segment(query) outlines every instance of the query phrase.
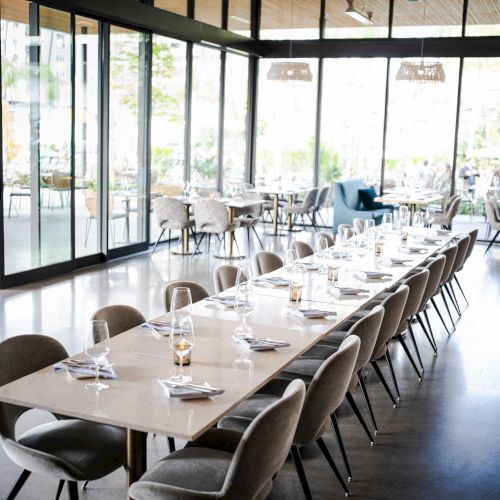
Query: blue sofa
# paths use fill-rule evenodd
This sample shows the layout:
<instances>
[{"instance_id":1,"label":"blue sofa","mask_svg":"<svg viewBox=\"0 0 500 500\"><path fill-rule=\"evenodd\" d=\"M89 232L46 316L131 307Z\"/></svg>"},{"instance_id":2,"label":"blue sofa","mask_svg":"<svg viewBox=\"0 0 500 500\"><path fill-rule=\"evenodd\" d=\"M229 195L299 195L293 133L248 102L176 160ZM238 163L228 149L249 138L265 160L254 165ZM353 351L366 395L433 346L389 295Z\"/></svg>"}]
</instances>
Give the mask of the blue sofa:
<instances>
[{"instance_id":1,"label":"blue sofa","mask_svg":"<svg viewBox=\"0 0 500 500\"><path fill-rule=\"evenodd\" d=\"M333 231L336 235L339 224L352 224L353 218L374 219L376 224L380 224L384 213L392 213L394 207L391 204L378 209L372 210L368 210L360 199L358 191L367 187L361 179L338 182L335 186L334 203L334 216Z\"/></svg>"}]
</instances>

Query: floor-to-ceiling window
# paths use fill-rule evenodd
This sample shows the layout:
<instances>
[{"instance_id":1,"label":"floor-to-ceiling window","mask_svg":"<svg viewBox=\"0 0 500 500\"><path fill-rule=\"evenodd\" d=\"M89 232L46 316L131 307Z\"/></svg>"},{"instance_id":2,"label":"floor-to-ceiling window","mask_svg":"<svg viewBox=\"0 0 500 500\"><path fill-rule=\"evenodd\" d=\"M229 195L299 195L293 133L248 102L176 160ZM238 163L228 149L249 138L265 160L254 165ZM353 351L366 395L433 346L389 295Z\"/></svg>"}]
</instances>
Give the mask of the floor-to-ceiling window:
<instances>
[{"instance_id":1,"label":"floor-to-ceiling window","mask_svg":"<svg viewBox=\"0 0 500 500\"><path fill-rule=\"evenodd\" d=\"M437 190L445 196L449 194L451 184L458 85L459 59L454 59L441 59L445 78L444 82L424 83L396 80L396 75L402 63L401 59L392 59L389 78L389 96L386 146L385 188L399 187L424 188Z\"/></svg>"},{"instance_id":2,"label":"floor-to-ceiling window","mask_svg":"<svg viewBox=\"0 0 500 500\"><path fill-rule=\"evenodd\" d=\"M226 57L224 118L223 181L224 191L230 193L238 190L245 177L246 149L247 102L248 80L248 58L228 53Z\"/></svg>"},{"instance_id":3,"label":"floor-to-ceiling window","mask_svg":"<svg viewBox=\"0 0 500 500\"><path fill-rule=\"evenodd\" d=\"M100 224L99 219L100 197L99 152L98 104L99 80L100 73L99 66L99 29L97 21L76 15L75 20L75 104L74 108L75 118L75 256L79 257L100 252Z\"/></svg>"},{"instance_id":4,"label":"floor-to-ceiling window","mask_svg":"<svg viewBox=\"0 0 500 500\"><path fill-rule=\"evenodd\" d=\"M116 26L111 26L110 32L109 91L109 185L108 210L109 214L108 247L114 248L144 241L145 237L145 214L146 168L144 161L144 136L143 131L146 111L145 98L145 77L146 59L145 34Z\"/></svg>"},{"instance_id":5,"label":"floor-to-ceiling window","mask_svg":"<svg viewBox=\"0 0 500 500\"><path fill-rule=\"evenodd\" d=\"M190 172L191 186L203 195L211 192L217 188L218 149L219 145L218 134L219 127L220 81L221 56L219 51L202 46L196 45L193 49L192 113L191 134L191 168Z\"/></svg>"},{"instance_id":6,"label":"floor-to-ceiling window","mask_svg":"<svg viewBox=\"0 0 500 500\"><path fill-rule=\"evenodd\" d=\"M317 84L318 60L293 61L306 63L311 74L310 81L282 81L273 79L272 69L277 60L266 59L260 61L259 76L257 139L257 156L255 182L259 184L270 182L298 183L307 185L313 183L314 175Z\"/></svg>"},{"instance_id":7,"label":"floor-to-ceiling window","mask_svg":"<svg viewBox=\"0 0 500 500\"><path fill-rule=\"evenodd\" d=\"M381 167L387 64L387 59L354 59L325 59L323 63L323 92L321 118L319 177L320 184L329 184L336 181L362 177L368 184L379 185L381 174Z\"/></svg>"},{"instance_id":8,"label":"floor-to-ceiling window","mask_svg":"<svg viewBox=\"0 0 500 500\"><path fill-rule=\"evenodd\" d=\"M185 93L186 71L186 43L156 35L153 37L152 56L151 153L151 197L180 195L183 191L184 181L185 149ZM156 242L160 229L152 213L150 240Z\"/></svg>"}]
</instances>

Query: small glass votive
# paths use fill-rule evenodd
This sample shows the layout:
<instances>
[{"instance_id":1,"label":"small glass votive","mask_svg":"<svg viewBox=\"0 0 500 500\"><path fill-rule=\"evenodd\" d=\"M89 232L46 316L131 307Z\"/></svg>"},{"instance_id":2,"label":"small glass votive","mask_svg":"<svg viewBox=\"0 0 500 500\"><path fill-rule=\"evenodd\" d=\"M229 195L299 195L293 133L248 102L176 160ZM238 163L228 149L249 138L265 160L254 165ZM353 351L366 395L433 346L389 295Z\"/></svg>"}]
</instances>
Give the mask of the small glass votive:
<instances>
[{"instance_id":1,"label":"small glass votive","mask_svg":"<svg viewBox=\"0 0 500 500\"><path fill-rule=\"evenodd\" d=\"M338 280L339 270L341 266L335 263L329 263L327 266L327 270L328 282L334 285L338 283Z\"/></svg>"},{"instance_id":2,"label":"small glass votive","mask_svg":"<svg viewBox=\"0 0 500 500\"><path fill-rule=\"evenodd\" d=\"M289 288L289 298L291 302L299 303L302 299L302 293L303 285L302 285L298 283L290 283Z\"/></svg>"},{"instance_id":3,"label":"small glass votive","mask_svg":"<svg viewBox=\"0 0 500 500\"><path fill-rule=\"evenodd\" d=\"M183 366L187 366L190 365L191 361L191 352L190 350L187 354L182 357L182 364ZM181 365L181 357L177 354L174 351L174 364L177 365Z\"/></svg>"}]
</instances>

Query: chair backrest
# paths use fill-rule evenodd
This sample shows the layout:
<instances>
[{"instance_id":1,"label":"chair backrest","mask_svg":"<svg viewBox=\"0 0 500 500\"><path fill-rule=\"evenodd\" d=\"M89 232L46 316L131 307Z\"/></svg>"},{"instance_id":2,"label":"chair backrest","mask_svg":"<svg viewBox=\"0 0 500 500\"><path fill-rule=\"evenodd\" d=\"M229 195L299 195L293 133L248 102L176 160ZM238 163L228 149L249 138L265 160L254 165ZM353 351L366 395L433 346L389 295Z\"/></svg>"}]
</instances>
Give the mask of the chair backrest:
<instances>
[{"instance_id":1,"label":"chair backrest","mask_svg":"<svg viewBox=\"0 0 500 500\"><path fill-rule=\"evenodd\" d=\"M294 380L287 388L282 397L259 414L248 427L241 438L230 465L220 496L229 499L248 499L265 498L271 490L273 477L282 467L290 451L305 397L305 384L300 380Z\"/></svg>"},{"instance_id":2,"label":"chair backrest","mask_svg":"<svg viewBox=\"0 0 500 500\"><path fill-rule=\"evenodd\" d=\"M262 204L257 204L242 208L234 208L234 217L245 216L249 216L255 218L259 218L262 213ZM241 197L246 200L262 200L262 196L258 193L252 192L244 192Z\"/></svg>"},{"instance_id":3,"label":"chair backrest","mask_svg":"<svg viewBox=\"0 0 500 500\"><path fill-rule=\"evenodd\" d=\"M466 254L464 259L464 263L469 259L471 255L477 239L478 234L478 230L477 228L467 232L470 237L469 244L467 248Z\"/></svg>"},{"instance_id":4,"label":"chair backrest","mask_svg":"<svg viewBox=\"0 0 500 500\"><path fill-rule=\"evenodd\" d=\"M229 265L223 265L214 270L214 282L215 292L219 293L231 287L235 286L238 271L238 267Z\"/></svg>"},{"instance_id":5,"label":"chair backrest","mask_svg":"<svg viewBox=\"0 0 500 500\"><path fill-rule=\"evenodd\" d=\"M317 234L323 237L327 240L328 244L328 247L334 246L334 239L332 235L324 231L322 231L318 233Z\"/></svg>"},{"instance_id":6,"label":"chair backrest","mask_svg":"<svg viewBox=\"0 0 500 500\"><path fill-rule=\"evenodd\" d=\"M346 337L353 335L359 337L361 343L359 352L353 372L356 377L358 372L370 361L377 338L379 334L384 314L384 308L379 305L374 307L367 315L357 321L347 332Z\"/></svg>"},{"instance_id":7,"label":"chair backrest","mask_svg":"<svg viewBox=\"0 0 500 500\"><path fill-rule=\"evenodd\" d=\"M409 286L409 292L403 313L399 330L404 329L402 331L406 330L407 320L412 317L418 312L429 276L429 272L426 268L404 280L402 284Z\"/></svg>"},{"instance_id":8,"label":"chair backrest","mask_svg":"<svg viewBox=\"0 0 500 500\"><path fill-rule=\"evenodd\" d=\"M353 221L353 227L355 234L361 234L364 232L365 224L365 219L358 218L354 218Z\"/></svg>"},{"instance_id":9,"label":"chair backrest","mask_svg":"<svg viewBox=\"0 0 500 500\"><path fill-rule=\"evenodd\" d=\"M244 193L245 192L250 191L254 189L254 188L253 184L244 182L241 186Z\"/></svg>"},{"instance_id":10,"label":"chair backrest","mask_svg":"<svg viewBox=\"0 0 500 500\"><path fill-rule=\"evenodd\" d=\"M338 233L342 238L344 235L344 231L347 230L347 239L349 239L355 235L355 232L352 226L348 224L339 224L338 229Z\"/></svg>"},{"instance_id":11,"label":"chair backrest","mask_svg":"<svg viewBox=\"0 0 500 500\"><path fill-rule=\"evenodd\" d=\"M491 199L487 199L485 202L486 214L488 221L493 228L499 227L498 226L500 222L500 221L497 217L496 209L497 203L497 202Z\"/></svg>"},{"instance_id":12,"label":"chair backrest","mask_svg":"<svg viewBox=\"0 0 500 500\"><path fill-rule=\"evenodd\" d=\"M319 438L324 430L325 421L329 419L331 414L340 406L344 398L353 374L355 364L359 353L361 342L357 336L351 335L342 342L337 352L325 360L314 376L307 390L306 396L294 439L294 445L301 446L309 444Z\"/></svg>"},{"instance_id":13,"label":"chair backrest","mask_svg":"<svg viewBox=\"0 0 500 500\"><path fill-rule=\"evenodd\" d=\"M429 260L425 267L429 272L429 276L421 301L418 312L422 312L425 308L428 301L439 292L439 288L444 269L446 265L446 256L441 254L436 257Z\"/></svg>"},{"instance_id":14,"label":"chair backrest","mask_svg":"<svg viewBox=\"0 0 500 500\"><path fill-rule=\"evenodd\" d=\"M359 194L359 190L366 188L364 181L360 179L354 179L352 180L339 182L336 186L338 186L341 197L345 205L349 208L353 210L358 210L362 208L360 199ZM336 203L338 201L336 198Z\"/></svg>"},{"instance_id":15,"label":"chair backrest","mask_svg":"<svg viewBox=\"0 0 500 500\"><path fill-rule=\"evenodd\" d=\"M326 201L329 195L330 187L331 186L324 186L324 187L320 189L317 197L316 204L316 208L324 208L326 204Z\"/></svg>"},{"instance_id":16,"label":"chair backrest","mask_svg":"<svg viewBox=\"0 0 500 500\"><path fill-rule=\"evenodd\" d=\"M185 287L190 289L191 295L192 303L195 303L209 297L209 293L202 286L195 282L189 281L175 281L168 284L163 291L162 299L163 299L164 310L169 313L170 309L170 306L173 293L176 287Z\"/></svg>"},{"instance_id":17,"label":"chair backrest","mask_svg":"<svg viewBox=\"0 0 500 500\"><path fill-rule=\"evenodd\" d=\"M317 197L318 197L319 188L313 188L308 191L307 191L303 201L302 204L302 209L305 211L311 210L310 209L315 206Z\"/></svg>"},{"instance_id":18,"label":"chair backrest","mask_svg":"<svg viewBox=\"0 0 500 500\"><path fill-rule=\"evenodd\" d=\"M455 259L450 271L447 281L451 281L454 277L455 272L463 265L469 244L470 240L470 235L462 235L456 244L457 246L457 251Z\"/></svg>"},{"instance_id":19,"label":"chair backrest","mask_svg":"<svg viewBox=\"0 0 500 500\"><path fill-rule=\"evenodd\" d=\"M446 257L446 262L443 271L440 284L445 283L450 275L454 262L456 258L457 252L458 249L456 245L452 245L447 248L439 252Z\"/></svg>"},{"instance_id":20,"label":"chair backrest","mask_svg":"<svg viewBox=\"0 0 500 500\"><path fill-rule=\"evenodd\" d=\"M446 213L446 215L451 224L453 219L457 214L462 200L460 196L457 196L456 198L452 200L448 209Z\"/></svg>"},{"instance_id":21,"label":"chair backrest","mask_svg":"<svg viewBox=\"0 0 500 500\"><path fill-rule=\"evenodd\" d=\"M383 300L380 305L384 308L385 311L379 334L376 340L372 355L372 360L376 360L385 354L389 342L395 334L401 322L402 316L409 292L409 287L405 285L401 285L398 289Z\"/></svg>"},{"instance_id":22,"label":"chair backrest","mask_svg":"<svg viewBox=\"0 0 500 500\"><path fill-rule=\"evenodd\" d=\"M445 214L447 214L451 206L451 205L455 199L460 198L460 195L452 195L454 196L450 196L446 202L446 203L443 210Z\"/></svg>"},{"instance_id":23,"label":"chair backrest","mask_svg":"<svg viewBox=\"0 0 500 500\"><path fill-rule=\"evenodd\" d=\"M175 198L163 197L158 197L153 200L153 211L158 224L161 227L163 223L176 223L181 225L188 223L188 215L184 204L182 201Z\"/></svg>"},{"instance_id":24,"label":"chair backrest","mask_svg":"<svg viewBox=\"0 0 500 500\"><path fill-rule=\"evenodd\" d=\"M101 308L95 311L90 320L105 320L108 324L109 336L112 337L138 326L146 321L142 313L133 307L125 305L109 305Z\"/></svg>"},{"instance_id":25,"label":"chair backrest","mask_svg":"<svg viewBox=\"0 0 500 500\"><path fill-rule=\"evenodd\" d=\"M221 233L227 230L229 223L228 212L226 207L222 202L211 199L199 199L194 205L194 215L196 226L202 231L214 233Z\"/></svg>"},{"instance_id":26,"label":"chair backrest","mask_svg":"<svg viewBox=\"0 0 500 500\"><path fill-rule=\"evenodd\" d=\"M300 241L293 241L290 246L290 248L294 249L296 253L298 259L301 259L310 256L314 254L314 251L312 247L308 244L304 242Z\"/></svg>"},{"instance_id":27,"label":"chair backrest","mask_svg":"<svg viewBox=\"0 0 500 500\"><path fill-rule=\"evenodd\" d=\"M0 387L62 360L68 357L66 350L56 339L42 335L19 335L0 342ZM29 409L22 407L0 402L0 437L15 441L15 424L20 416Z\"/></svg>"},{"instance_id":28,"label":"chair backrest","mask_svg":"<svg viewBox=\"0 0 500 500\"><path fill-rule=\"evenodd\" d=\"M269 273L284 266L281 258L277 255L271 252L259 252L254 256L253 261L253 269L255 276L259 276L263 274Z\"/></svg>"}]
</instances>

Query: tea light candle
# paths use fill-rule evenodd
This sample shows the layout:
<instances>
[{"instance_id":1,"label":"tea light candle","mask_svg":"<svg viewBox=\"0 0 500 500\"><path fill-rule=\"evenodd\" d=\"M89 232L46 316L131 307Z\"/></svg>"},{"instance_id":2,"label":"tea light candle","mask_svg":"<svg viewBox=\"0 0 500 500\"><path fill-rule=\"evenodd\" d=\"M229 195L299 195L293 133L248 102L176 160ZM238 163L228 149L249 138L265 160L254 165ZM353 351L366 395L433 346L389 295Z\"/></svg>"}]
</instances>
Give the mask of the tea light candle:
<instances>
[{"instance_id":1,"label":"tea light candle","mask_svg":"<svg viewBox=\"0 0 500 500\"><path fill-rule=\"evenodd\" d=\"M187 340L181 339L177 345L177 348L181 351L188 348L190 344L186 341ZM182 357L182 365L185 366L189 365L191 361L191 351L189 351L186 355ZM177 366L181 364L181 358L178 354L174 352L174 362Z\"/></svg>"}]
</instances>

